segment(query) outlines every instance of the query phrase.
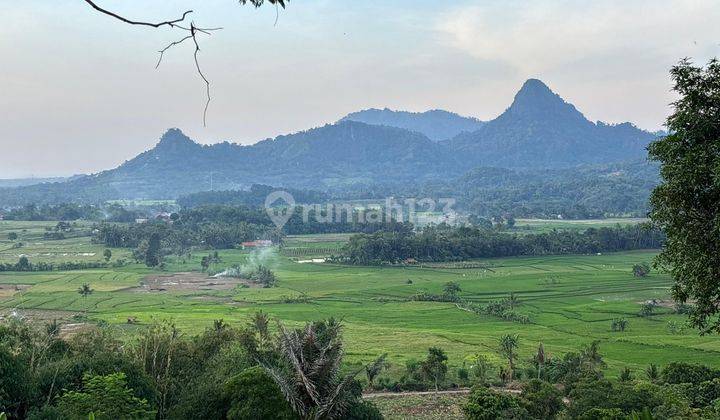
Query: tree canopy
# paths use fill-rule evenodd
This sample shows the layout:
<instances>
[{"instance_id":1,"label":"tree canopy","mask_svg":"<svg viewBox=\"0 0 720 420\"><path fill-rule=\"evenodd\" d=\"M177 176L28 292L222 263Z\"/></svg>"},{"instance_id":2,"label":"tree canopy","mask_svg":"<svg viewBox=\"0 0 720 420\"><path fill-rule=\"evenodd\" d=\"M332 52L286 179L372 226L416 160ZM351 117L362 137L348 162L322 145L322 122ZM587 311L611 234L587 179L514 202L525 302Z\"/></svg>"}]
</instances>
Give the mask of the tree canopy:
<instances>
[{"instance_id":1,"label":"tree canopy","mask_svg":"<svg viewBox=\"0 0 720 420\"><path fill-rule=\"evenodd\" d=\"M713 58L705 68L693 65L689 60L684 60L672 68L671 73L679 99L674 102L674 113L666 120L670 135L649 145L649 154L651 158L660 162L662 183L653 191L651 198L651 218L667 234L667 241L656 262L669 271L674 280L673 295L678 302L696 301L696 308L690 315L690 322L704 332L720 332L720 321L718 314L720 303L720 209L720 61Z\"/></svg>"}]
</instances>

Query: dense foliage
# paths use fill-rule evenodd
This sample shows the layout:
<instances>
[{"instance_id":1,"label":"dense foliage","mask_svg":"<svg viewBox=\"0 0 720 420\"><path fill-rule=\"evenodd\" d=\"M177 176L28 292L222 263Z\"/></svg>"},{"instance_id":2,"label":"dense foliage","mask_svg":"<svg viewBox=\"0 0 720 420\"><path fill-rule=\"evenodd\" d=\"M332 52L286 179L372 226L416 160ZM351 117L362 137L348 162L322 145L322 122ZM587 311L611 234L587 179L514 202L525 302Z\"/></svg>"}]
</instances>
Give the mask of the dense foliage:
<instances>
[{"instance_id":1,"label":"dense foliage","mask_svg":"<svg viewBox=\"0 0 720 420\"><path fill-rule=\"evenodd\" d=\"M547 233L521 235L499 232L495 230L463 227L453 228L444 225L426 228L418 233L400 230L390 231L385 230L370 234L361 234L352 236L343 253L338 259L352 264L365 265L419 261L458 261L473 258L499 257L525 255L541 255L582 254L639 249L659 248L663 240L663 234L645 223L636 225L597 228L591 228L582 232L570 231L554 231Z\"/></svg>"},{"instance_id":2,"label":"dense foliage","mask_svg":"<svg viewBox=\"0 0 720 420\"><path fill-rule=\"evenodd\" d=\"M330 419L377 420L383 418L371 402L361 400L361 385L353 378L362 370L373 373L375 389L422 390L474 385L463 410L468 419L625 418L643 413L646 418L717 418L720 413L720 371L704 366L674 361L661 369L651 364L643 375L626 369L615 382L603 376L605 364L597 341L577 351L554 357L541 350L530 360L518 356L516 351L521 339L515 335L498 341L497 355L512 361L507 365L490 363L484 355L477 355L468 369L451 370L444 349L431 347L423 361L408 360L403 376L393 383L384 355L361 370L344 370L341 325L336 320L317 321L295 330L279 324L275 335L271 332L267 315L257 312L246 327L232 328L220 319L198 336L186 337L172 323L153 323L135 333L130 341L120 341L112 326L93 327L63 339L55 322L42 329L15 319L0 325L0 410L13 418L47 419L64 418L86 418L91 411L97 419L124 418ZM518 394L487 387L506 385L511 379L521 389Z\"/></svg>"},{"instance_id":3,"label":"dense foliage","mask_svg":"<svg viewBox=\"0 0 720 420\"><path fill-rule=\"evenodd\" d=\"M185 209L171 215L170 220L150 220L145 223L119 224L111 223L101 223L95 227L94 241L110 247L121 247L138 248L155 236L159 237L163 249L169 252L181 254L193 247L221 249L235 248L244 242L262 238L280 242L283 234L366 232L370 233L385 229L398 229L409 230L413 228L410 224L386 223L383 218L376 222L365 222L361 213L356 210L341 213L341 217L328 222L323 221L324 215L311 210L305 216L301 208L297 209L281 231L277 229L264 209L241 206L209 205ZM138 260L145 259L145 253L140 254Z\"/></svg>"},{"instance_id":4,"label":"dense foliage","mask_svg":"<svg viewBox=\"0 0 720 420\"><path fill-rule=\"evenodd\" d=\"M107 262L91 261L47 262L42 261L34 263L30 262L27 257L23 256L19 258L17 263L0 263L0 272L27 272L50 271L66 271L92 269L123 266L124 261L119 260L111 264Z\"/></svg>"},{"instance_id":5,"label":"dense foliage","mask_svg":"<svg viewBox=\"0 0 720 420\"><path fill-rule=\"evenodd\" d=\"M254 184L247 190L204 191L185 195L177 199L177 204L185 208L213 205L228 205L237 206L260 207L264 206L267 196L278 189L270 186L259 184ZM282 191L288 192L292 196L296 203L319 203L327 200L328 194L317 191L292 189L283 187Z\"/></svg>"},{"instance_id":6,"label":"dense foliage","mask_svg":"<svg viewBox=\"0 0 720 420\"><path fill-rule=\"evenodd\" d=\"M649 148L650 157L660 162L662 182L653 192L651 200L652 208L651 218L667 233L668 240L657 261L668 269L675 281L672 295L681 302L695 300L697 309L689 316L693 324L707 332L720 332L720 320L717 315L720 311L720 231L720 124L720 61L714 59L705 68L693 66L687 59L673 68L671 74L675 83L674 89L680 97L674 104L674 112L667 120L670 135L651 144Z\"/></svg>"},{"instance_id":7,"label":"dense foliage","mask_svg":"<svg viewBox=\"0 0 720 420\"><path fill-rule=\"evenodd\" d=\"M100 220L104 217L102 210L96 206L91 205L65 204L45 205L38 206L34 204L28 204L24 206L12 209L4 214L4 219L9 220L36 221L72 221L81 219L92 220Z\"/></svg>"},{"instance_id":8,"label":"dense foliage","mask_svg":"<svg viewBox=\"0 0 720 420\"><path fill-rule=\"evenodd\" d=\"M281 334L277 337L268 332L266 320L241 328L232 328L219 319L200 336L186 338L170 323L154 323L137 332L129 343L120 341L116 331L109 327L90 328L67 339L60 338L56 324L40 329L15 319L0 325L0 413L5 412L12 418L87 418L91 412L98 419L198 418L259 419L380 419L380 414L372 404L360 401L359 386L352 375L339 376L343 353L339 323L332 321L316 322L298 330L288 330L281 326ZM282 378L295 368L307 373L312 383L299 405L294 393L288 393ZM300 339L301 347L291 348L294 338ZM292 358L296 351L304 352L302 360ZM293 380L291 386L301 386Z\"/></svg>"}]
</instances>

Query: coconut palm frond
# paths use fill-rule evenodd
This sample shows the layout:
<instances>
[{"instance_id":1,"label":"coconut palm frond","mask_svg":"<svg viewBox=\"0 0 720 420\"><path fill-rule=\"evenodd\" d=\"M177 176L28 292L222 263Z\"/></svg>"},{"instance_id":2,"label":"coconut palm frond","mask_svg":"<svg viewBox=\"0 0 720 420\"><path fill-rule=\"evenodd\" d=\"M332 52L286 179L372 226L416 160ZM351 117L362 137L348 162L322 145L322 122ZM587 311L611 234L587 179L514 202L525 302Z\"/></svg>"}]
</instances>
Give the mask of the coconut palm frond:
<instances>
[{"instance_id":1,"label":"coconut palm frond","mask_svg":"<svg viewBox=\"0 0 720 420\"><path fill-rule=\"evenodd\" d=\"M307 394L314 403L319 402L316 388L310 379L306 376L304 368L304 359L301 342L297 332L289 332L281 324L281 346L284 355L290 363L296 382L304 387Z\"/></svg>"},{"instance_id":2,"label":"coconut palm frond","mask_svg":"<svg viewBox=\"0 0 720 420\"><path fill-rule=\"evenodd\" d=\"M346 376L334 389L327 400L319 408L321 415L325 415L329 418L333 418L335 414L343 412L346 407L347 409L348 401L345 397L345 392L354 379L363 369L359 369L351 374Z\"/></svg>"},{"instance_id":3,"label":"coconut palm frond","mask_svg":"<svg viewBox=\"0 0 720 420\"><path fill-rule=\"evenodd\" d=\"M277 369L267 365L261 364L263 368L278 386L293 410L301 415L307 413L307 408L300 395L296 392L293 381L287 378Z\"/></svg>"}]
</instances>

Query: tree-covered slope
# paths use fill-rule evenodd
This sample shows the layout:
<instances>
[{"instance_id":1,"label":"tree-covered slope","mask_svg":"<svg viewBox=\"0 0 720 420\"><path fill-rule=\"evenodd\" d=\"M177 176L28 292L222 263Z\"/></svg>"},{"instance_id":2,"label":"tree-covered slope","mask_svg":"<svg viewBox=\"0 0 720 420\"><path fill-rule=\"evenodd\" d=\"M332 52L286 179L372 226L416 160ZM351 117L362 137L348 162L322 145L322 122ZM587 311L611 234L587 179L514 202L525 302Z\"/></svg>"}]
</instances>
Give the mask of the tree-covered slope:
<instances>
[{"instance_id":1,"label":"tree-covered slope","mask_svg":"<svg viewBox=\"0 0 720 420\"><path fill-rule=\"evenodd\" d=\"M461 170L451 152L421 134L393 127L377 126L351 121L344 121L336 124L266 140L250 146L243 146L226 142L209 146L197 144L177 129L169 129L154 148L141 154L117 168L64 183L48 183L12 189L0 189L0 205L12 206L30 202L39 203L63 201L101 201L109 199L172 198L197 191L242 189L258 183L318 189L362 181L380 182L390 180L398 182L437 178L452 174L459 174Z\"/></svg>"},{"instance_id":2,"label":"tree-covered slope","mask_svg":"<svg viewBox=\"0 0 720 420\"><path fill-rule=\"evenodd\" d=\"M656 136L627 123L612 125L590 122L573 105L566 102L539 80L529 79L516 95L512 104L505 112L473 133L463 133L443 143L474 166L488 166L512 168L552 168L569 167L581 164L596 164L641 159L647 155L645 148Z\"/></svg>"}]
</instances>

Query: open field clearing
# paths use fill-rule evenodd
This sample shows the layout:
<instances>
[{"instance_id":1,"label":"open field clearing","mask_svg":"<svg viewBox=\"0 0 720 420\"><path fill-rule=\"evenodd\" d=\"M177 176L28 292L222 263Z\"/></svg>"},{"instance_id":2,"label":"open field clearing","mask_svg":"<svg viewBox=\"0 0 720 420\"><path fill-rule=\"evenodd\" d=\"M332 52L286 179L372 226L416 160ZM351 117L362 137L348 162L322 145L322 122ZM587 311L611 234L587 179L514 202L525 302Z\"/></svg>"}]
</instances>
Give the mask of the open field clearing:
<instances>
[{"instance_id":1,"label":"open field clearing","mask_svg":"<svg viewBox=\"0 0 720 420\"><path fill-rule=\"evenodd\" d=\"M90 238L92 224L87 222L72 222L69 230L60 232L54 230L58 222L40 222L0 221L0 263L16 263L21 255L27 256L33 263L44 262L71 262L98 261L102 259L102 254L105 247L101 245L92 244ZM112 251L117 258L127 258L130 254L130 250L118 249ZM51 235L62 233L63 240ZM17 235L16 239L8 239L11 234Z\"/></svg>"},{"instance_id":2,"label":"open field clearing","mask_svg":"<svg viewBox=\"0 0 720 420\"><path fill-rule=\"evenodd\" d=\"M62 272L0 273L0 313L6 315L13 311L35 318L72 320L74 314L86 314L88 321L104 321L134 330L137 326L126 325L129 317L144 326L156 319L170 319L186 333L200 332L220 317L231 324L245 323L252 312L261 310L292 325L333 316L344 320L348 363L366 362L385 352L398 370L408 359L422 359L429 346L440 346L448 352L451 366L459 367L467 357L481 352L497 364L502 363L495 350L498 336L508 333L520 334L520 355L527 360L541 341L551 356L559 356L598 339L611 376L626 366L638 371L652 362L662 364L676 359L720 366L720 342L715 336L698 336L694 330L670 328L669 322L683 326L684 315L675 314L669 299L670 278L655 271L643 279L632 276L631 265L652 259L656 251L636 251L617 254L507 258L478 260L467 264L394 267L362 267L315 263L300 264L282 252L272 252L263 262L273 269L278 279L278 288L244 287L200 272L200 258L208 252L196 252L189 258L167 257L165 272L153 271L137 263L115 268ZM521 299L517 311L530 317L530 323L522 324L463 310L453 303L409 301L418 292L440 293L445 282L456 281L462 289L459 296L478 305L503 298L513 292ZM219 251L221 262L212 265L209 270L213 274L258 258L248 250ZM101 261L102 249L91 244L87 237L67 245L69 253L95 249L96 255L88 260ZM324 243L321 236L288 238L289 245L312 248ZM642 302L653 299L660 302L651 316L639 316ZM626 332L611 332L611 321L620 317L630 321ZM95 290L85 299L76 290L86 282ZM339 243L342 239L330 235L325 243ZM113 255L127 255L127 250L113 249ZM172 273L183 273L179 281L173 281ZM54 256L56 262L67 257Z\"/></svg>"},{"instance_id":3,"label":"open field clearing","mask_svg":"<svg viewBox=\"0 0 720 420\"><path fill-rule=\"evenodd\" d=\"M405 395L379 395L372 398L373 403L378 407L387 420L401 420L410 418L421 420L452 420L464 418L461 407L467 400L467 392L441 392L439 393L408 393Z\"/></svg>"}]
</instances>

